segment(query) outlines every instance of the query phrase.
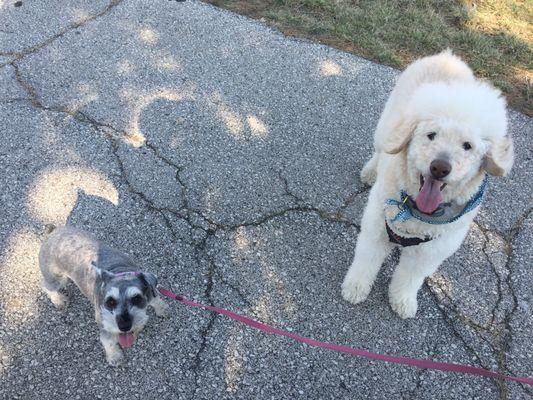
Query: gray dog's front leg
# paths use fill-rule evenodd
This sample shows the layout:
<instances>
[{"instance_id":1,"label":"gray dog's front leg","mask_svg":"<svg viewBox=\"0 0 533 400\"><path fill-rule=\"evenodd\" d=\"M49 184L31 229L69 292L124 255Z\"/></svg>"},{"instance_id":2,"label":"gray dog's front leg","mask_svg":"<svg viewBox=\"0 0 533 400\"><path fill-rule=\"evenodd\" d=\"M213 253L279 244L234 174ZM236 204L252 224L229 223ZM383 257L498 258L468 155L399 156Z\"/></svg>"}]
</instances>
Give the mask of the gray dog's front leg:
<instances>
[{"instance_id":1,"label":"gray dog's front leg","mask_svg":"<svg viewBox=\"0 0 533 400\"><path fill-rule=\"evenodd\" d=\"M108 364L112 366L118 366L121 362L123 358L123 353L117 341L116 336L108 332L101 328L100 331L100 339L105 351Z\"/></svg>"}]
</instances>

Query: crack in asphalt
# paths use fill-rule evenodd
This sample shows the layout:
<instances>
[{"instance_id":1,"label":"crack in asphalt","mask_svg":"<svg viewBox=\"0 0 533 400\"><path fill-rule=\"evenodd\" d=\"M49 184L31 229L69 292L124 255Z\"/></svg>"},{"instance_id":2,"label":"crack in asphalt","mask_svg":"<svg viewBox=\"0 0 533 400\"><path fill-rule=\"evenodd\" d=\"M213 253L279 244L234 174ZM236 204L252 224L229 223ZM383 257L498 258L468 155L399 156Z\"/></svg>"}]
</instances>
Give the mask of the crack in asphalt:
<instances>
[{"instance_id":1,"label":"crack in asphalt","mask_svg":"<svg viewBox=\"0 0 533 400\"><path fill-rule=\"evenodd\" d=\"M401 393L402 400L412 400L416 398L416 393L420 390L422 383L422 376L428 371L425 369L420 369L417 374L416 378L415 387L409 391ZM432 348L428 352L428 359L434 359L438 352L439 343L435 343Z\"/></svg>"},{"instance_id":2,"label":"crack in asphalt","mask_svg":"<svg viewBox=\"0 0 533 400\"><path fill-rule=\"evenodd\" d=\"M339 215L351 205L352 205L355 200L361 195L365 193L369 192L371 187L369 186L364 185L361 189L355 192L354 192L348 196L338 210Z\"/></svg>"},{"instance_id":3,"label":"crack in asphalt","mask_svg":"<svg viewBox=\"0 0 533 400\"><path fill-rule=\"evenodd\" d=\"M277 171L279 179L282 181L284 189L286 195L292 198L296 204L306 204L306 203L302 198L298 196L293 192L291 191L288 180L283 174L282 169Z\"/></svg>"},{"instance_id":4,"label":"crack in asphalt","mask_svg":"<svg viewBox=\"0 0 533 400\"><path fill-rule=\"evenodd\" d=\"M504 290L502 278L498 272L497 268L488 252L488 248L490 241L489 232L493 234L498 235L494 232L491 232L480 224L476 222L474 222L482 234L484 239L482 247L482 252L496 279L497 294L497 298L491 312L492 316L490 322L492 342L491 348L498 364L498 372L502 373L506 373L505 346L504 344L509 333L507 327L502 325L502 321L497 321L497 314L508 290ZM506 382L502 381L496 382L499 391L500 399L508 399L508 387ZM511 274L507 267L508 259L511 255L507 254L506 266L504 268ZM506 316L507 314L506 310L502 310ZM505 242L507 247L507 242Z\"/></svg>"},{"instance_id":5,"label":"crack in asphalt","mask_svg":"<svg viewBox=\"0 0 533 400\"><path fill-rule=\"evenodd\" d=\"M438 281L430 279L427 286L428 286L430 293L434 298L434 300L447 309L454 312L459 319L466 325L472 329L478 332L484 332L489 333L494 328L489 325L483 325L478 323L474 321L468 316L462 313L458 306L454 304L453 300L446 291L446 290ZM443 304L441 300L446 300L449 304ZM443 298L439 298L439 291ZM488 340L486 344L490 344ZM485 338L481 337L482 339L487 340Z\"/></svg>"},{"instance_id":6,"label":"crack in asphalt","mask_svg":"<svg viewBox=\"0 0 533 400\"><path fill-rule=\"evenodd\" d=\"M508 272L505 280L513 300L513 305L510 311L506 313L503 322L504 329L505 329L500 350L499 359L499 363L504 371L511 372L507 365L507 351L509 350L513 337L513 329L511 323L513 317L518 307L518 299L512 281L513 270L512 265L515 257L514 248L514 244L525 222L529 217L533 211L533 207L524 212L515 222L515 224L510 228L505 236L506 242L507 261L504 267ZM525 385L519 382L519 387L525 392L531 395L532 393L530 389Z\"/></svg>"},{"instance_id":7,"label":"crack in asphalt","mask_svg":"<svg viewBox=\"0 0 533 400\"><path fill-rule=\"evenodd\" d=\"M477 222L473 222L482 232L484 240L482 248L482 252L497 279L498 297L492 311L492 316L489 326L484 326L476 323L454 306L452 300L438 282L434 281L428 286L436 304L443 316L445 321L457 337L462 341L464 346L475 356L480 364L484 367L481 359L467 339L456 329L454 318L447 314L452 311L463 324L471 329L476 337L484 341L491 348L498 366L498 372L506 374L511 372L507 365L507 352L513 337L513 330L511 324L512 317L518 306L518 300L512 282L512 276L513 272L512 265L514 258L514 241L520 232L525 221L531 215L533 208L529 208L519 217L511 228L506 231L491 230ZM504 241L507 259L503 268L507 273L505 279L500 276L494 263L487 250L490 239L489 233L495 234ZM504 311L503 319L498 321L496 315L505 295L512 297L512 307ZM500 399L507 400L509 395L507 382L494 380L499 392ZM444 298L449 301L451 305L444 305L432 286L437 287L442 293ZM492 339L491 343L481 334L483 332L490 333ZM518 385L526 393L531 394L530 390L523 384Z\"/></svg>"},{"instance_id":8,"label":"crack in asphalt","mask_svg":"<svg viewBox=\"0 0 533 400\"><path fill-rule=\"evenodd\" d=\"M500 323L501 329L497 331L497 337L499 348L496 357L499 371L503 373L512 373L507 366L507 352L513 339L513 329L511 323L513 317L518 307L518 299L512 281L513 270L512 265L515 257L514 250L514 243L522 228L524 223L529 217L533 211L533 207L527 210L519 216L511 228L505 231L491 230L478 224L480 229L487 239L486 233L491 232L501 237L505 243L505 250L507 258L504 268L507 272L505 279L505 284L512 299L512 308L505 313L503 319ZM508 399L508 388L506 383L502 381L502 390L500 393L501 399ZM532 393L526 385L519 383L519 387L525 392L531 395Z\"/></svg>"},{"instance_id":9,"label":"crack in asphalt","mask_svg":"<svg viewBox=\"0 0 533 400\"><path fill-rule=\"evenodd\" d=\"M209 255L207 248L209 239L215 234L215 231L209 230L206 235L200 243L196 245L196 260L198 265L202 265L206 261L208 264L206 286L204 292L204 297L208 300L209 305L213 306L212 292L214 287L214 282L213 277L216 267L213 260ZM215 313L211 313L208 322L200 333L200 337L201 341L198 349L193 359L191 368L190 368L194 375L195 388L192 392L193 396L190 399L194 399L199 386L199 374L202 362L202 356L207 349L208 346L207 339L211 331L217 316Z\"/></svg>"},{"instance_id":10,"label":"crack in asphalt","mask_svg":"<svg viewBox=\"0 0 533 400\"><path fill-rule=\"evenodd\" d=\"M498 323L496 320L496 315L503 300L504 295L504 291L502 287L503 283L500 275L498 272L497 268L488 252L487 253L487 248L490 242L489 232L495 234L495 233L488 230L480 224L476 222L474 222L482 234L484 238L482 249L482 252L494 275L496 277L498 297L493 307L490 325L494 325L495 321Z\"/></svg>"},{"instance_id":11,"label":"crack in asphalt","mask_svg":"<svg viewBox=\"0 0 533 400\"><path fill-rule=\"evenodd\" d=\"M337 222L348 223L352 226L360 230L360 226L344 216L342 213L348 207L361 195L369 191L371 187L364 186L360 189L350 194L337 209L334 213L331 213L313 206L310 203L294 193L291 189L287 178L283 174L281 170L277 171L279 178L282 182L285 194L293 199L296 204L302 207L306 207L313 211L320 213L321 218Z\"/></svg>"},{"instance_id":12,"label":"crack in asphalt","mask_svg":"<svg viewBox=\"0 0 533 400\"><path fill-rule=\"evenodd\" d=\"M447 312L447 308L441 304L438 300L434 295L435 302L442 316L444 321L448 326L451 330L454 336L460 340L463 344L464 348L475 358L477 362L482 368L486 369L490 369L489 366L484 364L476 350L472 347L458 330L454 323L453 318ZM434 292L430 290L430 294Z\"/></svg>"},{"instance_id":13,"label":"crack in asphalt","mask_svg":"<svg viewBox=\"0 0 533 400\"><path fill-rule=\"evenodd\" d=\"M443 319L446 324L450 329L453 335L462 343L465 350L473 356L478 364L482 368L489 370L491 370L490 366L485 364L476 350L459 331L455 325L454 318L447 313L447 309L445 306L441 305L436 295L433 295L435 303L441 314ZM491 380L498 390L500 394L500 400L507 400L507 385L503 381L495 379L491 379ZM480 335L475 335L479 337L483 339ZM430 293L434 293L430 289Z\"/></svg>"},{"instance_id":14,"label":"crack in asphalt","mask_svg":"<svg viewBox=\"0 0 533 400\"><path fill-rule=\"evenodd\" d=\"M247 298L242 292L240 288L232 283L226 280L222 273L220 272L218 268L217 267L215 271L216 275L223 285L225 285L230 288L233 292L235 292L242 302L249 308L253 307L253 305L251 301L247 299Z\"/></svg>"},{"instance_id":15,"label":"crack in asphalt","mask_svg":"<svg viewBox=\"0 0 533 400\"><path fill-rule=\"evenodd\" d=\"M6 98L0 99L0 104L10 104L14 103L27 102L28 100L28 98L24 97L15 97L9 98L10 97Z\"/></svg>"},{"instance_id":16,"label":"crack in asphalt","mask_svg":"<svg viewBox=\"0 0 533 400\"><path fill-rule=\"evenodd\" d=\"M0 51L0 56L12 57L11 60L0 65L3 66L13 63L15 61L20 60L30 54L37 52L52 43L59 38L60 38L70 31L77 29L96 19L105 15L125 0L111 0L108 5L96 13L89 16L79 21L70 24L64 27L60 28L58 32L43 41L32 46L19 51L5 52Z\"/></svg>"},{"instance_id":17,"label":"crack in asphalt","mask_svg":"<svg viewBox=\"0 0 533 400\"><path fill-rule=\"evenodd\" d=\"M487 250L490 241L489 234L490 231L478 223L475 223L481 232L484 238L484 242L482 248L482 252L496 278L498 297L493 307L490 325L495 329L492 330L493 350L498 366L498 372L502 373L506 373L506 352L508 337L511 333L505 321L509 312L505 310L503 310L505 316L503 321L497 321L497 314L505 296L504 291L502 278L498 272L497 268ZM508 387L506 382L502 381L497 383L501 399L508 399ZM507 258L505 267L508 276L510 272L508 267L509 259L511 255L507 250ZM513 308L515 308L517 303L515 296L513 294ZM511 293L512 289L507 284L507 288ZM510 244L505 241L506 247Z\"/></svg>"}]
</instances>

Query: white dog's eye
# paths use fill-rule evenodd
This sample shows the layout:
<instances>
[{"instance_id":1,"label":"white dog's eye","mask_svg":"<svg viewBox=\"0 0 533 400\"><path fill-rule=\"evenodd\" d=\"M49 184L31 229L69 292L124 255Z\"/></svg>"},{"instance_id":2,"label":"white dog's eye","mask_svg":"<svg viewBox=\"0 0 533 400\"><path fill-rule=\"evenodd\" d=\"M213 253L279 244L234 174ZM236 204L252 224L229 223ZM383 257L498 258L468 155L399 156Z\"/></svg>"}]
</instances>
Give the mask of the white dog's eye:
<instances>
[{"instance_id":1,"label":"white dog's eye","mask_svg":"<svg viewBox=\"0 0 533 400\"><path fill-rule=\"evenodd\" d=\"M434 140L435 136L436 136L436 132L432 132L428 134L427 135L428 139L430 140Z\"/></svg>"},{"instance_id":2,"label":"white dog's eye","mask_svg":"<svg viewBox=\"0 0 533 400\"><path fill-rule=\"evenodd\" d=\"M467 151L471 149L472 147L470 143L468 142L464 142L462 146L464 150L468 150Z\"/></svg>"}]
</instances>

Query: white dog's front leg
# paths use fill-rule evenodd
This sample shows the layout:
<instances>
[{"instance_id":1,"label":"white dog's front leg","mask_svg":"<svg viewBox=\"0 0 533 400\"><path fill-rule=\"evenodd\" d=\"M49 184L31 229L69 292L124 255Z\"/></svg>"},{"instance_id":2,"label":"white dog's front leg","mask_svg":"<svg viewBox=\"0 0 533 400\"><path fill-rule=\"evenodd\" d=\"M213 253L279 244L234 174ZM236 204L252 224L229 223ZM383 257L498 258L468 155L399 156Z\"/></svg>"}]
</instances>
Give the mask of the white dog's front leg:
<instances>
[{"instance_id":1,"label":"white dog's front leg","mask_svg":"<svg viewBox=\"0 0 533 400\"><path fill-rule=\"evenodd\" d=\"M419 251L415 251L411 248L405 248L402 253L399 264L393 274L389 289L389 300L392 308L402 319L415 317L417 309L417 294L424 281L425 277L431 275L439 266L441 262L429 264L423 261L424 257Z\"/></svg>"},{"instance_id":2,"label":"white dog's front leg","mask_svg":"<svg viewBox=\"0 0 533 400\"><path fill-rule=\"evenodd\" d=\"M449 236L447 239L436 239L423 244L404 248L398 265L393 275L389 288L389 299L391 307L401 318L411 318L415 317L417 310L417 294L425 279L437 270L441 263L456 251L462 242L466 231Z\"/></svg>"},{"instance_id":3,"label":"white dog's front leg","mask_svg":"<svg viewBox=\"0 0 533 400\"><path fill-rule=\"evenodd\" d=\"M346 275L342 284L342 295L344 299L354 304L364 301L367 297L370 291L374 281L384 260L393 248L387 237L385 227L385 220L382 214L381 203L375 200L371 192L369 198L367 207L363 216L361 231L357 241L354 259L351 266Z\"/></svg>"}]
</instances>

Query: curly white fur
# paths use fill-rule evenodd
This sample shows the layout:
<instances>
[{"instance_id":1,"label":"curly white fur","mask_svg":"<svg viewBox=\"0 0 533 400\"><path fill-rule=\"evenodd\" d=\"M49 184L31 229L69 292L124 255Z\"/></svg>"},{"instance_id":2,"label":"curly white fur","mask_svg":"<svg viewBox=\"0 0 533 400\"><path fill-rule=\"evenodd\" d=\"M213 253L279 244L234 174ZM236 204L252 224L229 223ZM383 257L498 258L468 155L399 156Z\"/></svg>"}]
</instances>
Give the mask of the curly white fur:
<instances>
[{"instance_id":1,"label":"curly white fur","mask_svg":"<svg viewBox=\"0 0 533 400\"><path fill-rule=\"evenodd\" d=\"M421 59L410 65L401 75L385 106L375 133L375 154L361 171L361 180L373 185L362 220L362 228L357 242L354 259L342 285L342 296L353 304L364 301L368 295L381 265L394 246L389 240L385 227L386 217L393 232L405 237L433 237L431 241L415 246L403 248L399 264L393 275L389 290L391 308L403 318L414 317L417 310L417 293L425 278L434 272L442 262L459 248L477 211L473 210L451 224L433 225L414 219L403 222L392 222L384 207L387 198L398 198L399 191L404 190L414 198L420 190L420 178L430 176L429 165L437 158L445 158L451 164L451 172L442 181L447 184L441 193L443 201L463 205L476 193L486 173L498 176L508 174L514 161L512 140L507 134L507 122L505 101L498 90L474 77L467 65L449 51ZM434 139L428 139L428 133L436 132ZM463 147L467 141L471 148Z\"/></svg>"}]
</instances>

